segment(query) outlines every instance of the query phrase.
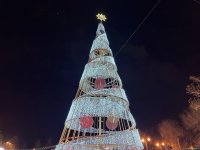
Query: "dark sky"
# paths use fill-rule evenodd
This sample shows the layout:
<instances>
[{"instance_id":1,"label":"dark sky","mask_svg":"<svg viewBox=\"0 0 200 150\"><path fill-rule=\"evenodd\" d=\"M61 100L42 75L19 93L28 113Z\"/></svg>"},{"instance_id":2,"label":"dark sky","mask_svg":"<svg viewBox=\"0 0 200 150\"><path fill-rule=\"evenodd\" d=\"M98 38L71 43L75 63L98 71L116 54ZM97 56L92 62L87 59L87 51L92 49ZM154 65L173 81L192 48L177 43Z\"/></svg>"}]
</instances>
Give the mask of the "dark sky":
<instances>
[{"instance_id":1,"label":"dark sky","mask_svg":"<svg viewBox=\"0 0 200 150\"><path fill-rule=\"evenodd\" d=\"M0 68L1 72L0 77L0 130L3 131L5 138L14 136L18 136L20 141L20 146L24 145L28 147L32 146L39 138L44 144L48 138L53 138L53 144L57 143L61 134L71 103L75 95L84 66L87 62L88 56L95 34L98 22L94 16L99 12L105 12L108 19L104 25L109 39L111 48L115 54L156 2L156 0L125 0L121 1L113 0L72 1L62 0L4 0L0 2ZM177 118L179 114L187 107L187 101L188 97L185 92L185 86L189 83L188 79L189 75L200 75L200 4L190 0L160 0L162 1L125 47L115 58L123 84L130 102L130 108L136 120L138 128L147 132L155 128L160 121L166 118Z\"/></svg>"}]
</instances>

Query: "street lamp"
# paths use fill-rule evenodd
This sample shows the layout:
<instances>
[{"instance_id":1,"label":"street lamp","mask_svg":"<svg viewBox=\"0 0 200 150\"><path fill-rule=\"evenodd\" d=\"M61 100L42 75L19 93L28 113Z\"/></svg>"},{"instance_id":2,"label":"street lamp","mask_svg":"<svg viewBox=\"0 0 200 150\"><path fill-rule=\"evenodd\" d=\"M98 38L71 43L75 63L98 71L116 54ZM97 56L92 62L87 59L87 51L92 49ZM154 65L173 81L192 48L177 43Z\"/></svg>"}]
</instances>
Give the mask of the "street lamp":
<instances>
[{"instance_id":1,"label":"street lamp","mask_svg":"<svg viewBox=\"0 0 200 150\"><path fill-rule=\"evenodd\" d=\"M9 141L8 141L6 142L5 143L5 148L6 146L9 150L10 149L14 148L15 145Z\"/></svg>"},{"instance_id":2,"label":"street lamp","mask_svg":"<svg viewBox=\"0 0 200 150\"><path fill-rule=\"evenodd\" d=\"M156 146L159 147L161 145L158 143L156 143Z\"/></svg>"},{"instance_id":3,"label":"street lamp","mask_svg":"<svg viewBox=\"0 0 200 150\"><path fill-rule=\"evenodd\" d=\"M149 142L152 140L148 137L147 140Z\"/></svg>"},{"instance_id":4,"label":"street lamp","mask_svg":"<svg viewBox=\"0 0 200 150\"><path fill-rule=\"evenodd\" d=\"M165 149L165 143L164 142L160 143L158 142L154 145L157 147L162 150L164 147Z\"/></svg>"},{"instance_id":5,"label":"street lamp","mask_svg":"<svg viewBox=\"0 0 200 150\"><path fill-rule=\"evenodd\" d=\"M194 147L192 146L189 148L192 150L194 150Z\"/></svg>"},{"instance_id":6,"label":"street lamp","mask_svg":"<svg viewBox=\"0 0 200 150\"><path fill-rule=\"evenodd\" d=\"M146 150L148 150L148 142L152 141L151 140L149 137L147 138L142 138L142 143L144 143L146 148Z\"/></svg>"}]
</instances>

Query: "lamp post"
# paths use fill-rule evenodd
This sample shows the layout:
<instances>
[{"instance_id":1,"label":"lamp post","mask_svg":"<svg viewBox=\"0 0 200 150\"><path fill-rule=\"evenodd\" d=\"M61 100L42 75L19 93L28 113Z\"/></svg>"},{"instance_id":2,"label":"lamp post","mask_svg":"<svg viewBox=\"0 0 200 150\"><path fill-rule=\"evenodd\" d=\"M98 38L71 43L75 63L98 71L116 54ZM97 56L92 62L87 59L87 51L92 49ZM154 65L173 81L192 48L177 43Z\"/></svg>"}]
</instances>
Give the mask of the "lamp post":
<instances>
[{"instance_id":1,"label":"lamp post","mask_svg":"<svg viewBox=\"0 0 200 150\"><path fill-rule=\"evenodd\" d=\"M162 150L162 148L161 144L157 142L155 145L157 148Z\"/></svg>"},{"instance_id":2,"label":"lamp post","mask_svg":"<svg viewBox=\"0 0 200 150\"><path fill-rule=\"evenodd\" d=\"M12 149L16 146L14 144L9 141L5 142L5 147L9 149Z\"/></svg>"},{"instance_id":3,"label":"lamp post","mask_svg":"<svg viewBox=\"0 0 200 150\"><path fill-rule=\"evenodd\" d=\"M163 150L163 147L165 150L165 143L164 142L160 143L158 142L154 145L157 147L162 150Z\"/></svg>"},{"instance_id":4,"label":"lamp post","mask_svg":"<svg viewBox=\"0 0 200 150\"><path fill-rule=\"evenodd\" d=\"M148 150L148 142L152 141L151 140L149 137L147 138L142 138L142 143L146 144L145 145L146 150Z\"/></svg>"}]
</instances>

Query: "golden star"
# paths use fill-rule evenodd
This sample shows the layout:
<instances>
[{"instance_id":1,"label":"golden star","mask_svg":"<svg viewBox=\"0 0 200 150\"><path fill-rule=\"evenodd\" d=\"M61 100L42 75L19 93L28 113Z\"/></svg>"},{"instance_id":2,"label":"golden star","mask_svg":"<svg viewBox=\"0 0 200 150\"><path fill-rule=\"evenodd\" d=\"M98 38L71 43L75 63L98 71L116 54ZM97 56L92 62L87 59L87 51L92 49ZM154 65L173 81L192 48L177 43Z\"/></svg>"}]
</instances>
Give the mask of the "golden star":
<instances>
[{"instance_id":1,"label":"golden star","mask_svg":"<svg viewBox=\"0 0 200 150\"><path fill-rule=\"evenodd\" d=\"M102 21L100 22L105 21L106 21L107 18L106 17L104 14L99 14L99 12L96 16L98 20Z\"/></svg>"}]
</instances>

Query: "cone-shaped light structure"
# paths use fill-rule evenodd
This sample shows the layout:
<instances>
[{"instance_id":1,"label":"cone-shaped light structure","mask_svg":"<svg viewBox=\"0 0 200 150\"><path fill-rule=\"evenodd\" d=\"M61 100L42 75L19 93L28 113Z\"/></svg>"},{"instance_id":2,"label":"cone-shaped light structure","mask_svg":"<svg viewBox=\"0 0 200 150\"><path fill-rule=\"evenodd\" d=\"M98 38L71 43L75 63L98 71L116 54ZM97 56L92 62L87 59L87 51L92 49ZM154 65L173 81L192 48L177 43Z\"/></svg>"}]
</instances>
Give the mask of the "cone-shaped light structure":
<instances>
[{"instance_id":1,"label":"cone-shaped light structure","mask_svg":"<svg viewBox=\"0 0 200 150\"><path fill-rule=\"evenodd\" d=\"M109 42L103 24L99 23L96 33L96 37L93 42L90 52L89 56L89 60L86 65L80 81L76 96L71 105L59 143L56 148L58 150L98 150L96 149L105 150L139 150L144 149L137 129L135 121L129 109L129 102L126 95L122 85L122 82L117 72L117 68L114 60L112 52L109 46Z\"/></svg>"}]
</instances>

